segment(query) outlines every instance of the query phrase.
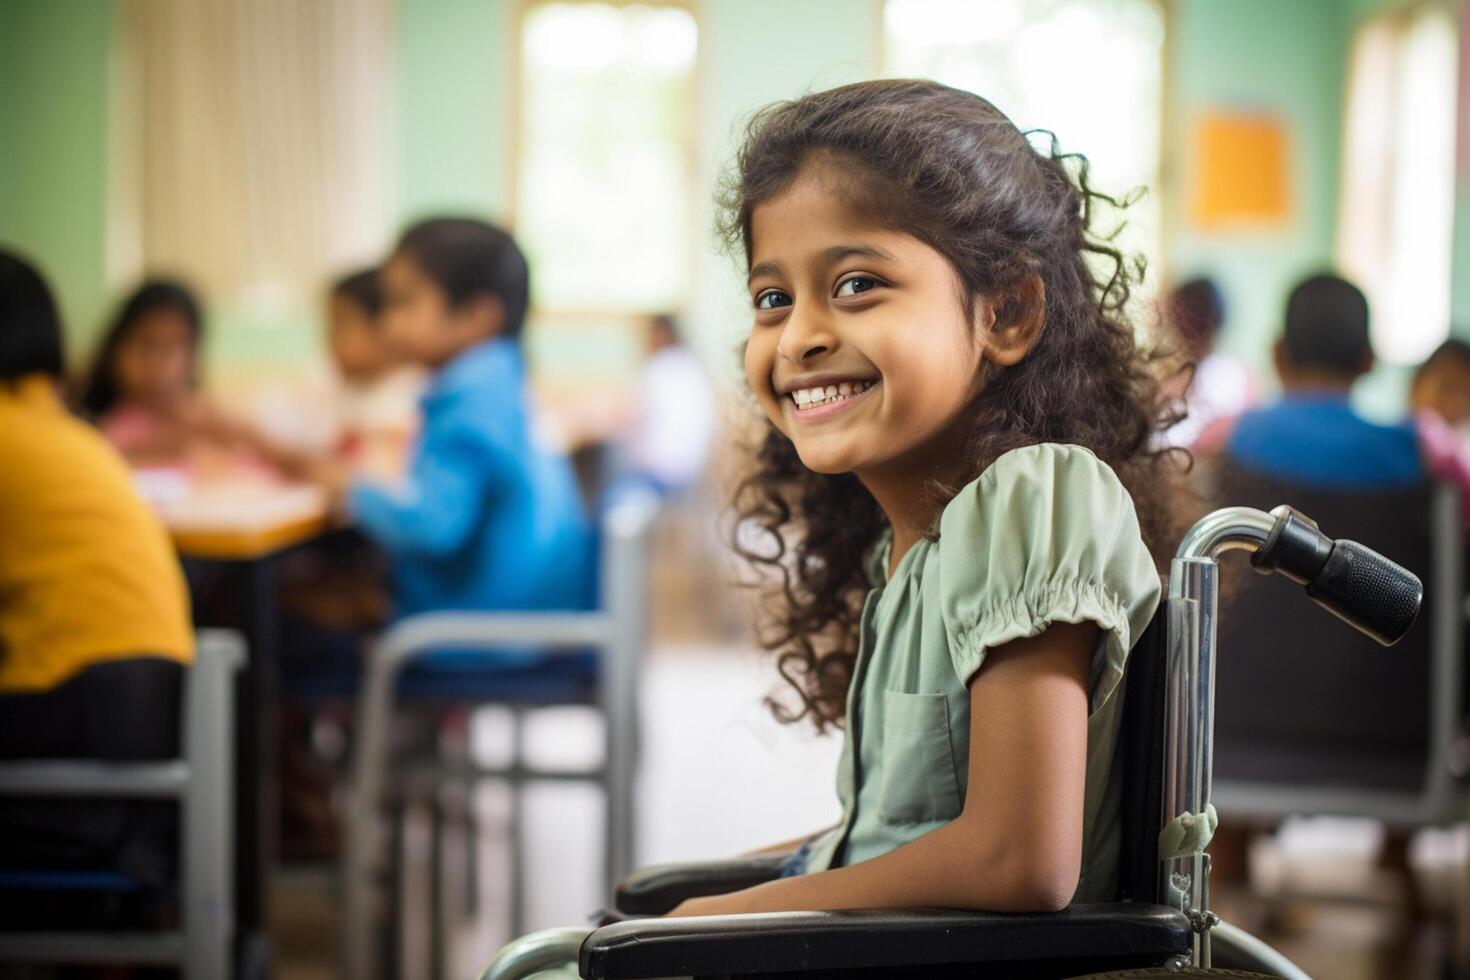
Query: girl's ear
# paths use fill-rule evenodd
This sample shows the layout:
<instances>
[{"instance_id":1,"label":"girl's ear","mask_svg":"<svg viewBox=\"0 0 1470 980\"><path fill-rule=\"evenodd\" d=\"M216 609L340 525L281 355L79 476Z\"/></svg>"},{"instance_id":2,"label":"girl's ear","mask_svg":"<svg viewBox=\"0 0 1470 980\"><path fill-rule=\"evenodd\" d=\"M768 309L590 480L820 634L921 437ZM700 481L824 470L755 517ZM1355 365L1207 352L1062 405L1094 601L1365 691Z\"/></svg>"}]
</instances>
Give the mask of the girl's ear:
<instances>
[{"instance_id":1,"label":"girl's ear","mask_svg":"<svg viewBox=\"0 0 1470 980\"><path fill-rule=\"evenodd\" d=\"M1019 363L1027 354L1038 339L1044 323L1046 306L1045 289L1040 276L1033 274L999 292L986 301L988 308L984 313L983 357L995 364L1008 367Z\"/></svg>"}]
</instances>

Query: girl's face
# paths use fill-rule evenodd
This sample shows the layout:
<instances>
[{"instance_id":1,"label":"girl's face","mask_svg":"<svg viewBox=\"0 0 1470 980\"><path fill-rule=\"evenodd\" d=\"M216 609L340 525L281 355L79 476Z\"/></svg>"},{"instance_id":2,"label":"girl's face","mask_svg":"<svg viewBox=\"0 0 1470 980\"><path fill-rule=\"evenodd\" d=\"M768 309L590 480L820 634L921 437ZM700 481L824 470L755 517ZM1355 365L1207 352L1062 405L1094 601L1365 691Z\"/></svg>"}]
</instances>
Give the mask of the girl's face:
<instances>
[{"instance_id":1,"label":"girl's face","mask_svg":"<svg viewBox=\"0 0 1470 980\"><path fill-rule=\"evenodd\" d=\"M806 166L786 191L752 211L749 292L754 309L754 323L745 356L746 377L767 416L793 443L806 467L821 473L879 473L896 464L906 469L923 466L925 478L945 463L955 420L977 392L982 345L975 329L985 327L986 308L968 309L956 271L941 253L909 234L874 227L843 206L839 174L819 166Z\"/></svg>"},{"instance_id":2,"label":"girl's face","mask_svg":"<svg viewBox=\"0 0 1470 980\"><path fill-rule=\"evenodd\" d=\"M343 376L349 380L370 380L381 375L394 365L394 359L372 314L356 301L344 295L338 294L331 297L329 312L328 345L334 362Z\"/></svg>"},{"instance_id":3,"label":"girl's face","mask_svg":"<svg viewBox=\"0 0 1470 980\"><path fill-rule=\"evenodd\" d=\"M1412 388L1410 396L1411 408L1415 411L1431 411L1437 414L1452 426L1461 426L1470 421L1470 367L1462 362L1451 361L1431 368L1423 374Z\"/></svg>"},{"instance_id":4,"label":"girl's face","mask_svg":"<svg viewBox=\"0 0 1470 980\"><path fill-rule=\"evenodd\" d=\"M116 383L121 397L127 401L165 407L176 403L191 392L194 386L196 349L195 334L188 318L180 310L159 308L144 313L116 349L114 365Z\"/></svg>"}]
</instances>

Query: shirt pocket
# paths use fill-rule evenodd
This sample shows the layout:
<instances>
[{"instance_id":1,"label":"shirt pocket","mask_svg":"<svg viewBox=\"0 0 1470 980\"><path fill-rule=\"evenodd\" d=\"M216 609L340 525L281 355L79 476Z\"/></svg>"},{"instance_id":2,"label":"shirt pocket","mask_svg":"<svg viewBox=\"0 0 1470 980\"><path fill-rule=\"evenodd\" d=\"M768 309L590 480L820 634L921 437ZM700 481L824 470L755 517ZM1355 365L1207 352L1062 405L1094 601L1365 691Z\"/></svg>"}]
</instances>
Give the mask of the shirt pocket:
<instances>
[{"instance_id":1,"label":"shirt pocket","mask_svg":"<svg viewBox=\"0 0 1470 980\"><path fill-rule=\"evenodd\" d=\"M949 711L943 693L908 693L888 690L884 694L884 724L878 811L879 820L889 825L908 825L952 820L960 814L961 804L950 734Z\"/></svg>"}]
</instances>

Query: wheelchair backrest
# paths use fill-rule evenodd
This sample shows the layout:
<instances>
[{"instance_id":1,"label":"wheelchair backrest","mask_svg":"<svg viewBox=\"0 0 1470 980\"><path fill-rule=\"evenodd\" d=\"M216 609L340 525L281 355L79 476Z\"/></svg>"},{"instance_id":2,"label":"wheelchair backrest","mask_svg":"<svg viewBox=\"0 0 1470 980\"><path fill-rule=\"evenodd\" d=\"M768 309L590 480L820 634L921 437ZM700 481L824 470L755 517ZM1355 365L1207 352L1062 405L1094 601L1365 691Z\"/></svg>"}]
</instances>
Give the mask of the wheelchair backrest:
<instances>
[{"instance_id":1,"label":"wheelchair backrest","mask_svg":"<svg viewBox=\"0 0 1470 980\"><path fill-rule=\"evenodd\" d=\"M1356 794L1415 794L1424 787L1431 751L1435 672L1433 615L1421 615L1405 638L1388 651L1301 598L1297 588L1283 578L1252 575L1240 561L1222 567L1217 646L1214 766L1218 803L1239 812L1287 808L1233 802L1220 784L1260 787L1283 799L1304 789L1349 788ZM1423 579L1425 613L1435 608L1445 584L1435 579L1435 538L1448 536L1434 525L1434 485L1366 494L1297 486L1226 465L1219 476L1220 502L1266 509L1285 503L1305 513L1335 538L1350 538L1391 557ZM1463 548L1462 538L1440 543L1444 547Z\"/></svg>"},{"instance_id":2,"label":"wheelchair backrest","mask_svg":"<svg viewBox=\"0 0 1470 980\"><path fill-rule=\"evenodd\" d=\"M1158 837L1162 823L1163 792L1166 637L1166 605L1162 603L1150 624L1131 650L1125 673L1123 720L1114 757L1122 764L1122 835L1119 868L1119 900L1153 903L1159 901Z\"/></svg>"}]
</instances>

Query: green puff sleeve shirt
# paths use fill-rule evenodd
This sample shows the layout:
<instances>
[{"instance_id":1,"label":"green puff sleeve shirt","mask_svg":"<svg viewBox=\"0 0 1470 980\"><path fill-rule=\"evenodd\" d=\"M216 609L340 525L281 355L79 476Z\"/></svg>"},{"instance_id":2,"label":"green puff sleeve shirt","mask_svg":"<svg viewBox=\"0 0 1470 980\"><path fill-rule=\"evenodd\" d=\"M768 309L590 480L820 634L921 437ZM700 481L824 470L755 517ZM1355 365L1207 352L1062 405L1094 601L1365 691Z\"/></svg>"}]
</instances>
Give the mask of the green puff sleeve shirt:
<instances>
[{"instance_id":1,"label":"green puff sleeve shirt","mask_svg":"<svg viewBox=\"0 0 1470 980\"><path fill-rule=\"evenodd\" d=\"M1112 899L1119 860L1121 771L1112 765L1122 714L1121 683L1129 650L1148 624L1160 601L1160 580L1142 537L1131 497L1111 469L1084 447L1043 443L1006 453L948 503L940 518L938 541L921 539L902 558L890 582L884 580L892 539L886 533L871 557L868 573L874 585L863 608L859 649L848 699L845 743L836 778L844 818L837 828L815 840L806 870L818 871L868 860L915 839L960 815L965 800L970 754L970 699L967 685L993 647L1041 633L1053 622L1095 622L1101 631L1091 664L1082 871L1074 902Z\"/></svg>"}]
</instances>

